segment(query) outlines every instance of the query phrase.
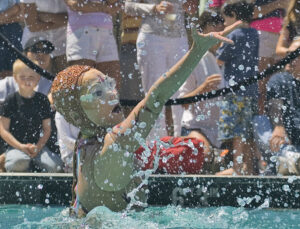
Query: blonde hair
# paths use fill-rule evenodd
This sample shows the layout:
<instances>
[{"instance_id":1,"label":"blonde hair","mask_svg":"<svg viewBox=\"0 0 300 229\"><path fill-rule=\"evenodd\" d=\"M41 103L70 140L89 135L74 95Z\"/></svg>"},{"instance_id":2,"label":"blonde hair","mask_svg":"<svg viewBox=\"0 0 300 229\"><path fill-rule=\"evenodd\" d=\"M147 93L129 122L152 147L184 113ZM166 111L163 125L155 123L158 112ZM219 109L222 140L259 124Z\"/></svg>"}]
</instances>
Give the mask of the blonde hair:
<instances>
[{"instance_id":1,"label":"blonde hair","mask_svg":"<svg viewBox=\"0 0 300 229\"><path fill-rule=\"evenodd\" d=\"M24 67L29 69L36 73L39 77L39 74L38 74L33 70L27 66L24 62L19 59L18 59L14 62L13 67L13 76L15 77L20 71L24 70Z\"/></svg>"}]
</instances>

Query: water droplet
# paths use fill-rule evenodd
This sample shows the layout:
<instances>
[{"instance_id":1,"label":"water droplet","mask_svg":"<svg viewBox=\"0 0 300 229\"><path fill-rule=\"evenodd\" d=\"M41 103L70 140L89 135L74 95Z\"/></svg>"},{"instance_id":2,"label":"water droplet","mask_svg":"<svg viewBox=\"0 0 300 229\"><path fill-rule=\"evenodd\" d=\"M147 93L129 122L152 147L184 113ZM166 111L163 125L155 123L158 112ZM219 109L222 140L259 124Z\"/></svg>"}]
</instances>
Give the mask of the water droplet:
<instances>
[{"instance_id":1,"label":"water droplet","mask_svg":"<svg viewBox=\"0 0 300 229\"><path fill-rule=\"evenodd\" d=\"M49 199L45 199L45 203L48 204L50 203Z\"/></svg>"},{"instance_id":2,"label":"water droplet","mask_svg":"<svg viewBox=\"0 0 300 229\"><path fill-rule=\"evenodd\" d=\"M237 83L232 79L230 79L229 82L229 86L233 86Z\"/></svg>"},{"instance_id":3,"label":"water droplet","mask_svg":"<svg viewBox=\"0 0 300 229\"><path fill-rule=\"evenodd\" d=\"M138 41L137 46L139 48L143 48L145 46L145 42L141 42L143 41L139 42Z\"/></svg>"},{"instance_id":4,"label":"water droplet","mask_svg":"<svg viewBox=\"0 0 300 229\"><path fill-rule=\"evenodd\" d=\"M290 189L289 185L283 185L282 188L283 190L289 192L290 190Z\"/></svg>"},{"instance_id":5,"label":"water droplet","mask_svg":"<svg viewBox=\"0 0 300 229\"><path fill-rule=\"evenodd\" d=\"M183 182L180 178L177 183L180 187L181 186Z\"/></svg>"},{"instance_id":6,"label":"water droplet","mask_svg":"<svg viewBox=\"0 0 300 229\"><path fill-rule=\"evenodd\" d=\"M41 184L40 184L36 187L41 190L42 188L43 190L43 185Z\"/></svg>"},{"instance_id":7,"label":"water droplet","mask_svg":"<svg viewBox=\"0 0 300 229\"><path fill-rule=\"evenodd\" d=\"M138 128L145 128L147 126L146 122L142 122L141 123L140 122L138 126L140 127Z\"/></svg>"},{"instance_id":8,"label":"water droplet","mask_svg":"<svg viewBox=\"0 0 300 229\"><path fill-rule=\"evenodd\" d=\"M117 99L113 100L108 101L108 104L111 105L115 105L119 103L119 100Z\"/></svg>"},{"instance_id":9,"label":"water droplet","mask_svg":"<svg viewBox=\"0 0 300 229\"><path fill-rule=\"evenodd\" d=\"M244 69L244 65L239 65L238 68L239 70L243 71Z\"/></svg>"}]
</instances>

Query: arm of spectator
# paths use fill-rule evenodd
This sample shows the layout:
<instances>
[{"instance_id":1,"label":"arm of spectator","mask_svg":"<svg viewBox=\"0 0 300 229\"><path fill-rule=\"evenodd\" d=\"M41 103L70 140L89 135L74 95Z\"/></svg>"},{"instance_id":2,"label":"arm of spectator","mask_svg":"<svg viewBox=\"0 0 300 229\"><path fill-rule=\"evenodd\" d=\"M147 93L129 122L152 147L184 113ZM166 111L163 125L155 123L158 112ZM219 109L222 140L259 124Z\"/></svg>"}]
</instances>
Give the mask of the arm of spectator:
<instances>
[{"instance_id":1,"label":"arm of spectator","mask_svg":"<svg viewBox=\"0 0 300 229\"><path fill-rule=\"evenodd\" d=\"M142 16L160 14L165 14L173 12L173 4L169 2L165 1L163 1L156 5L157 4L143 3L138 2L135 0L126 0L125 5L125 13L131 16Z\"/></svg>"},{"instance_id":2,"label":"arm of spectator","mask_svg":"<svg viewBox=\"0 0 300 229\"><path fill-rule=\"evenodd\" d=\"M32 145L31 150L31 155L33 158L36 157L40 150L44 147L48 140L51 134L51 120L49 117L48 119L44 119L42 122L43 135L40 137L36 145Z\"/></svg>"},{"instance_id":3,"label":"arm of spectator","mask_svg":"<svg viewBox=\"0 0 300 229\"><path fill-rule=\"evenodd\" d=\"M28 28L31 32L36 32L43 31L60 28L60 27L66 23L66 18L64 18L64 20L60 22L56 22L59 20L55 20L50 22L49 20L43 21L39 16L43 15L41 14L43 13L38 12L37 7L35 3L22 3L21 6L25 16L26 15L28 16L26 17L25 17L25 21Z\"/></svg>"},{"instance_id":4,"label":"arm of spectator","mask_svg":"<svg viewBox=\"0 0 300 229\"><path fill-rule=\"evenodd\" d=\"M217 89L219 84L220 84L222 79L220 74L214 74L212 75L207 77L203 83L201 85L191 92L184 95L183 98L196 96L197 95L215 90Z\"/></svg>"},{"instance_id":5,"label":"arm of spectator","mask_svg":"<svg viewBox=\"0 0 300 229\"><path fill-rule=\"evenodd\" d=\"M39 20L45 23L54 23L61 26L65 26L66 25L68 20L68 16L67 13L54 13L42 12L38 12L38 16Z\"/></svg>"},{"instance_id":6,"label":"arm of spectator","mask_svg":"<svg viewBox=\"0 0 300 229\"><path fill-rule=\"evenodd\" d=\"M285 143L287 143L287 135L283 124L282 111L283 101L280 99L277 99L273 98L269 100L269 116L271 120L271 122L274 127L274 128L270 141L270 146L271 150L275 152L279 151L281 145Z\"/></svg>"},{"instance_id":7,"label":"arm of spectator","mask_svg":"<svg viewBox=\"0 0 300 229\"><path fill-rule=\"evenodd\" d=\"M289 37L289 33L288 29L284 26L281 31L276 47L276 54L282 57L284 57L290 52L289 47L289 41L288 43Z\"/></svg>"},{"instance_id":8,"label":"arm of spectator","mask_svg":"<svg viewBox=\"0 0 300 229\"><path fill-rule=\"evenodd\" d=\"M29 148L29 144L23 144L21 143L13 136L9 130L11 120L9 118L2 116L0 116L0 134L4 141L12 147L16 149L18 149L24 152L30 156L31 156L30 150Z\"/></svg>"},{"instance_id":9,"label":"arm of spectator","mask_svg":"<svg viewBox=\"0 0 300 229\"><path fill-rule=\"evenodd\" d=\"M102 12L105 13L113 15L121 11L122 9L122 3L120 3L117 1L102 1L96 2L92 1L76 0L64 0L67 6L73 11L84 13Z\"/></svg>"},{"instance_id":10,"label":"arm of spectator","mask_svg":"<svg viewBox=\"0 0 300 229\"><path fill-rule=\"evenodd\" d=\"M15 4L15 5L4 11L0 13L0 24L8 24L18 22L20 22L24 20L20 5L19 4Z\"/></svg>"},{"instance_id":11,"label":"arm of spectator","mask_svg":"<svg viewBox=\"0 0 300 229\"><path fill-rule=\"evenodd\" d=\"M265 15L266 15L277 9L287 9L287 8L289 4L290 0L276 0L278 1L271 2L267 4L260 6L255 6L254 8L253 19L258 19Z\"/></svg>"}]
</instances>

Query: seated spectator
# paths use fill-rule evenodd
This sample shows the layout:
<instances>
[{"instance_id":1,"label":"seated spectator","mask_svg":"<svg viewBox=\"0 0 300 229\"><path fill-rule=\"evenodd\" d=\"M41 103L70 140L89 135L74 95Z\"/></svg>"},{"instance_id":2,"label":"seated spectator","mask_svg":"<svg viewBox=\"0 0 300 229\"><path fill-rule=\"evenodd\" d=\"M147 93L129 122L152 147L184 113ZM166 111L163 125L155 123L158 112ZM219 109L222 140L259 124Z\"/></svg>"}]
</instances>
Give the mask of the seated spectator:
<instances>
[{"instance_id":1,"label":"seated spectator","mask_svg":"<svg viewBox=\"0 0 300 229\"><path fill-rule=\"evenodd\" d=\"M62 171L63 163L58 155L50 151L46 145L51 133L51 111L50 104L47 97L39 92L35 92L34 89L39 82L40 76L18 59L13 66L13 73L15 80L19 87L18 91L7 96L1 108L0 115L1 115L0 128L1 137L5 140L9 147L5 154L5 169L9 172L25 172L30 171L36 167L44 172L57 172Z\"/></svg>"},{"instance_id":2,"label":"seated spectator","mask_svg":"<svg viewBox=\"0 0 300 229\"><path fill-rule=\"evenodd\" d=\"M269 115L270 115L273 127L273 132L270 141L270 146L272 151L278 153L278 163L277 172L282 175L300 175L300 167L299 163L300 153L300 80L300 59L299 57L291 63L291 67L288 71L275 74L269 81L267 85L267 96L269 108Z\"/></svg>"},{"instance_id":3,"label":"seated spectator","mask_svg":"<svg viewBox=\"0 0 300 229\"><path fill-rule=\"evenodd\" d=\"M20 5L18 4L20 0L0 0L0 31L14 46L20 50L22 50L22 48L20 40L22 36L22 28L19 22L23 21L23 17L21 11ZM0 79L12 75L12 66L15 60L16 60L16 56L6 47L0 43Z\"/></svg>"}]
</instances>

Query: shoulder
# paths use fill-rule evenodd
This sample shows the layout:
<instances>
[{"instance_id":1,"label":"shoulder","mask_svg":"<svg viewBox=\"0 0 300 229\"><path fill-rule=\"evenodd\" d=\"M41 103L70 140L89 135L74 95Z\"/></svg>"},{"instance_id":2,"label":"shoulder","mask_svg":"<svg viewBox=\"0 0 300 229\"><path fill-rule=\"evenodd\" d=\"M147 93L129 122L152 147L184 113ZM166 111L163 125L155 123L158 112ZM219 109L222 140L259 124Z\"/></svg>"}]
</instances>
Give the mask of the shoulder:
<instances>
[{"instance_id":1,"label":"shoulder","mask_svg":"<svg viewBox=\"0 0 300 229\"><path fill-rule=\"evenodd\" d=\"M283 88L291 84L293 80L293 76L290 73L286 72L281 72L272 76L269 81L267 85L268 90L272 90L273 89L277 90L281 88Z\"/></svg>"}]
</instances>

